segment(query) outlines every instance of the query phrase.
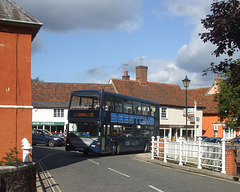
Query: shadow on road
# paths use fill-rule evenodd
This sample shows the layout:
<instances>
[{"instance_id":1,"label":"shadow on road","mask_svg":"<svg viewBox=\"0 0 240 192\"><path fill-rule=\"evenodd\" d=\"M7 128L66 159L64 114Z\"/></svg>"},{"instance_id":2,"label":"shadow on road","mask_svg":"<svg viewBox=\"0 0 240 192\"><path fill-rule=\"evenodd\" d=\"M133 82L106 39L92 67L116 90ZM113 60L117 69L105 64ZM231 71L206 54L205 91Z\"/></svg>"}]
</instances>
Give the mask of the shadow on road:
<instances>
[{"instance_id":1,"label":"shadow on road","mask_svg":"<svg viewBox=\"0 0 240 192\"><path fill-rule=\"evenodd\" d=\"M86 156L82 155L84 154L80 152L73 152L65 151L65 147L64 146L60 147L50 147L43 145L38 145L33 147L32 153L33 161L40 161L45 165L47 170L55 169L58 168L66 166L84 161L88 159L92 159L110 157L114 157L109 154L91 154L91 153ZM119 154L122 156L125 155L134 154L138 154L134 152L135 153L123 153Z\"/></svg>"}]
</instances>

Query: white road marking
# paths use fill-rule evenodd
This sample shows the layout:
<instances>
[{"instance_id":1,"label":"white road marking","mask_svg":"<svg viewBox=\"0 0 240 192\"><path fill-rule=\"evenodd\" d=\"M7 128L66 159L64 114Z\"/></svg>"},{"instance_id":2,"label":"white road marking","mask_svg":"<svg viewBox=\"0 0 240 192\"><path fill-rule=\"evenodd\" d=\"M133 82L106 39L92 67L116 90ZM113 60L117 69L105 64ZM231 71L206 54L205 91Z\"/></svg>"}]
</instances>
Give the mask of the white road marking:
<instances>
[{"instance_id":1,"label":"white road marking","mask_svg":"<svg viewBox=\"0 0 240 192\"><path fill-rule=\"evenodd\" d=\"M90 159L87 160L95 164L100 165L100 164Z\"/></svg>"},{"instance_id":2,"label":"white road marking","mask_svg":"<svg viewBox=\"0 0 240 192\"><path fill-rule=\"evenodd\" d=\"M148 185L149 187L159 192L165 192L151 185Z\"/></svg>"},{"instance_id":3,"label":"white road marking","mask_svg":"<svg viewBox=\"0 0 240 192\"><path fill-rule=\"evenodd\" d=\"M117 173L126 177L130 177L130 176L120 172L111 168L107 168L110 170Z\"/></svg>"}]
</instances>

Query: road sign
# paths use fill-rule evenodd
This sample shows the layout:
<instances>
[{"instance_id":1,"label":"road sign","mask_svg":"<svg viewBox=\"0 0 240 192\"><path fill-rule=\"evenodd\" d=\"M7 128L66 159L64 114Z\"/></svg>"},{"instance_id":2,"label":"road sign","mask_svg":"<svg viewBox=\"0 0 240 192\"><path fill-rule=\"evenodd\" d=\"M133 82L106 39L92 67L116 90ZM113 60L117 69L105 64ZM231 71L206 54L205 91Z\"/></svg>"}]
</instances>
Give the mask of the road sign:
<instances>
[{"instance_id":1,"label":"road sign","mask_svg":"<svg viewBox=\"0 0 240 192\"><path fill-rule=\"evenodd\" d=\"M189 108L187 109L188 117L194 117L194 108ZM183 111L183 116L186 117L186 108L184 108Z\"/></svg>"}]
</instances>

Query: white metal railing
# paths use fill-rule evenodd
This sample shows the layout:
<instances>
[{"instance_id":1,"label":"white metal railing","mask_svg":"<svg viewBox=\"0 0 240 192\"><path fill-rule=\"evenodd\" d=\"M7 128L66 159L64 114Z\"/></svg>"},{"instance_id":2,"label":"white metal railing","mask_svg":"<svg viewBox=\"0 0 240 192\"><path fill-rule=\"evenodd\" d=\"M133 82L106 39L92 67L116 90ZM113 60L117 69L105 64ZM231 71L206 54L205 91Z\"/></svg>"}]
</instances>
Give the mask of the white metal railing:
<instances>
[{"instance_id":1,"label":"white metal railing","mask_svg":"<svg viewBox=\"0 0 240 192\"><path fill-rule=\"evenodd\" d=\"M196 165L198 169L206 168L211 169L215 171L220 171L226 174L225 165L225 145L227 139L223 138L221 143L208 143L202 142L202 138L199 138L197 142L191 141L186 141L181 137L179 138L179 142L174 142L168 141L166 137L160 141L160 137L158 135L157 138L153 137L152 138L151 157L152 159L156 158L161 159L166 163L168 161L178 161L181 166L184 164L191 164Z\"/></svg>"}]
</instances>

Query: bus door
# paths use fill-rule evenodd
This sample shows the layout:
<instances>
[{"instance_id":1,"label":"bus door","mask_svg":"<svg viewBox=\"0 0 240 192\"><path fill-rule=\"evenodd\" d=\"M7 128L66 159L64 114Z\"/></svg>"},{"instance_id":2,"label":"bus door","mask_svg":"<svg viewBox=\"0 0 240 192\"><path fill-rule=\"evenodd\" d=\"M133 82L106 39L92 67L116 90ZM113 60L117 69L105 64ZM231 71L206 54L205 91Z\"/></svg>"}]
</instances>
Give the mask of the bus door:
<instances>
[{"instance_id":1,"label":"bus door","mask_svg":"<svg viewBox=\"0 0 240 192\"><path fill-rule=\"evenodd\" d=\"M108 152L110 148L110 132L111 128L110 130L110 125L102 125L102 134L101 132L102 138L102 151L106 151Z\"/></svg>"}]
</instances>

